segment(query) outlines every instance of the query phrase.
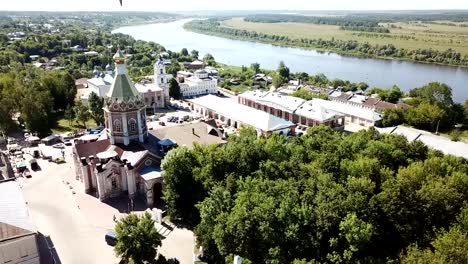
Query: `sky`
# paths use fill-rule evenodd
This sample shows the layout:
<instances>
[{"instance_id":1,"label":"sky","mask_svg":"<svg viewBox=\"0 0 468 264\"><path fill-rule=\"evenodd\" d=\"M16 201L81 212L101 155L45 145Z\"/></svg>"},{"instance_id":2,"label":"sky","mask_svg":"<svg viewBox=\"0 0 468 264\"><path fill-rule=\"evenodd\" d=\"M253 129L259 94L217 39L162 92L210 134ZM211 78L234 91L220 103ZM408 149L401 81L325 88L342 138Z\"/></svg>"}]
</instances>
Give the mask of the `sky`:
<instances>
[{"instance_id":1,"label":"sky","mask_svg":"<svg viewBox=\"0 0 468 264\"><path fill-rule=\"evenodd\" d=\"M434 9L468 9L468 0L362 0L266 0L171 0L167 1L161 0L123 0L123 7L121 7L118 0L0 0L0 10L17 11L185 11L208 10L411 10Z\"/></svg>"}]
</instances>

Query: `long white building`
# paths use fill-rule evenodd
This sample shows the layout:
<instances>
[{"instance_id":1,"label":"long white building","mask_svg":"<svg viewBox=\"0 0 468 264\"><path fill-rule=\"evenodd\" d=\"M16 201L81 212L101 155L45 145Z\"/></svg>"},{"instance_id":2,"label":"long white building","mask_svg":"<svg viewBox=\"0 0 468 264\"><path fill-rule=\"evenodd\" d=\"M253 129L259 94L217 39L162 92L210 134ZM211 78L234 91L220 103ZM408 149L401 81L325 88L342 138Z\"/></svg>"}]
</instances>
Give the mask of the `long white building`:
<instances>
[{"instance_id":1,"label":"long white building","mask_svg":"<svg viewBox=\"0 0 468 264\"><path fill-rule=\"evenodd\" d=\"M275 132L284 134L293 133L296 125L291 122L265 112L247 107L247 106L240 104L229 98L224 98L213 95L207 95L188 100L191 104L191 109L202 116L220 120L230 126L237 128L246 125L254 127L259 135L270 135Z\"/></svg>"},{"instance_id":2,"label":"long white building","mask_svg":"<svg viewBox=\"0 0 468 264\"><path fill-rule=\"evenodd\" d=\"M255 91L248 91L238 96L239 103L257 109L262 110L298 124L309 126L313 126L323 124L336 129L341 129L346 125L346 130L355 131L375 126L382 118L381 114L367 107L362 106L339 101L332 101L317 99L306 101L300 98L289 96L274 92L269 92L259 90Z\"/></svg>"},{"instance_id":3,"label":"long white building","mask_svg":"<svg viewBox=\"0 0 468 264\"><path fill-rule=\"evenodd\" d=\"M202 69L195 71L194 75L188 77L184 77L182 82L180 84L180 90L183 97L189 97L210 94L215 94L218 92L217 85L217 80L209 76L207 71ZM186 76L188 75L184 72L182 71L180 75L184 74Z\"/></svg>"}]
</instances>

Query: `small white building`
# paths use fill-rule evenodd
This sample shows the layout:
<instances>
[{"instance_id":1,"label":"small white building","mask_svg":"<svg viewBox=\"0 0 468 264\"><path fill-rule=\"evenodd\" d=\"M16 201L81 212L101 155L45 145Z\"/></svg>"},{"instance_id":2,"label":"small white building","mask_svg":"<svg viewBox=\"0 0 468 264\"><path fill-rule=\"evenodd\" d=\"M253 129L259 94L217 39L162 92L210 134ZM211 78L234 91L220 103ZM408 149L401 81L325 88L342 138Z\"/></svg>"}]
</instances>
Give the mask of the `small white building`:
<instances>
[{"instance_id":1,"label":"small white building","mask_svg":"<svg viewBox=\"0 0 468 264\"><path fill-rule=\"evenodd\" d=\"M184 82L180 84L180 90L183 97L200 96L198 95L214 94L218 93L217 83L217 79L210 77L208 72L204 70L198 70L193 74L195 75L184 78Z\"/></svg>"}]
</instances>

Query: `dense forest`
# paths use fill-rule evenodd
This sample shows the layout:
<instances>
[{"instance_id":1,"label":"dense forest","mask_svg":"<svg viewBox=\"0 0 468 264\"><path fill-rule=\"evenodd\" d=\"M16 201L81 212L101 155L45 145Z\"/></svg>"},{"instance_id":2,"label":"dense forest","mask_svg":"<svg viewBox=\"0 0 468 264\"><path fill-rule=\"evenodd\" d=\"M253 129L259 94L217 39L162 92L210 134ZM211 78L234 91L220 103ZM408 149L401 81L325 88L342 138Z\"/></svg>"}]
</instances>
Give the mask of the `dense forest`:
<instances>
[{"instance_id":1,"label":"dense forest","mask_svg":"<svg viewBox=\"0 0 468 264\"><path fill-rule=\"evenodd\" d=\"M466 202L468 198L468 164L466 160L445 155L429 149L420 141L408 142L405 137L396 135L381 135L373 129L349 135L334 132L327 127L314 127L304 136L291 139L278 135L267 138L259 138L253 129L242 129L240 136L231 137L225 146L196 146L192 151L182 146L168 153L162 165L166 189L164 195L170 217L175 221L195 227L198 243L202 246L208 263L223 263L234 254L244 258L243 263L449 263L455 264L468 262L468 208Z\"/></svg>"},{"instance_id":2,"label":"dense forest","mask_svg":"<svg viewBox=\"0 0 468 264\"><path fill-rule=\"evenodd\" d=\"M393 45L373 45L352 40L346 41L333 39L329 40L319 39L309 39L305 38L297 39L293 39L286 36L273 35L238 29L233 28L223 27L218 19L209 19L207 20L194 20L185 24L184 28L197 32L221 36L229 38L263 42L275 45L296 47L303 48L310 48L335 52L339 54L364 57L387 58L448 65L464 66L468 66L468 55L462 56L460 53L450 49L443 51L428 49L407 50L402 48L397 48Z\"/></svg>"},{"instance_id":3,"label":"dense forest","mask_svg":"<svg viewBox=\"0 0 468 264\"><path fill-rule=\"evenodd\" d=\"M303 23L322 24L344 26L353 26L376 27L381 23L385 23L405 21L421 21L425 22L438 21L445 21L464 22L468 21L468 12L466 11L436 12L424 12L412 11L411 13L405 12L371 12L367 13L357 12L352 12L332 13L330 16L325 13L321 16L312 15L274 14L258 14L245 16L245 20L250 22L271 23L292 22Z\"/></svg>"}]
</instances>

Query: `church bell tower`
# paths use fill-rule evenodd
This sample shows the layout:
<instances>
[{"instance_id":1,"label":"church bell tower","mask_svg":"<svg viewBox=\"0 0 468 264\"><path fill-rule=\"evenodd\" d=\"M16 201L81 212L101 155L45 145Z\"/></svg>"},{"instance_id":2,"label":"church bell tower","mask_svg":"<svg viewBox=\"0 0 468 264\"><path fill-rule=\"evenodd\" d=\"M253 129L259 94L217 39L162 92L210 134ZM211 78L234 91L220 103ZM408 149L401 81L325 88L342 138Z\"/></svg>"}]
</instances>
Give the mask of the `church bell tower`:
<instances>
[{"instance_id":1,"label":"church bell tower","mask_svg":"<svg viewBox=\"0 0 468 264\"><path fill-rule=\"evenodd\" d=\"M165 102L166 106L169 102L169 81L168 74L166 74L166 66L162 57L160 56L157 62L155 63L154 68L154 83L163 90L164 94Z\"/></svg>"}]
</instances>

